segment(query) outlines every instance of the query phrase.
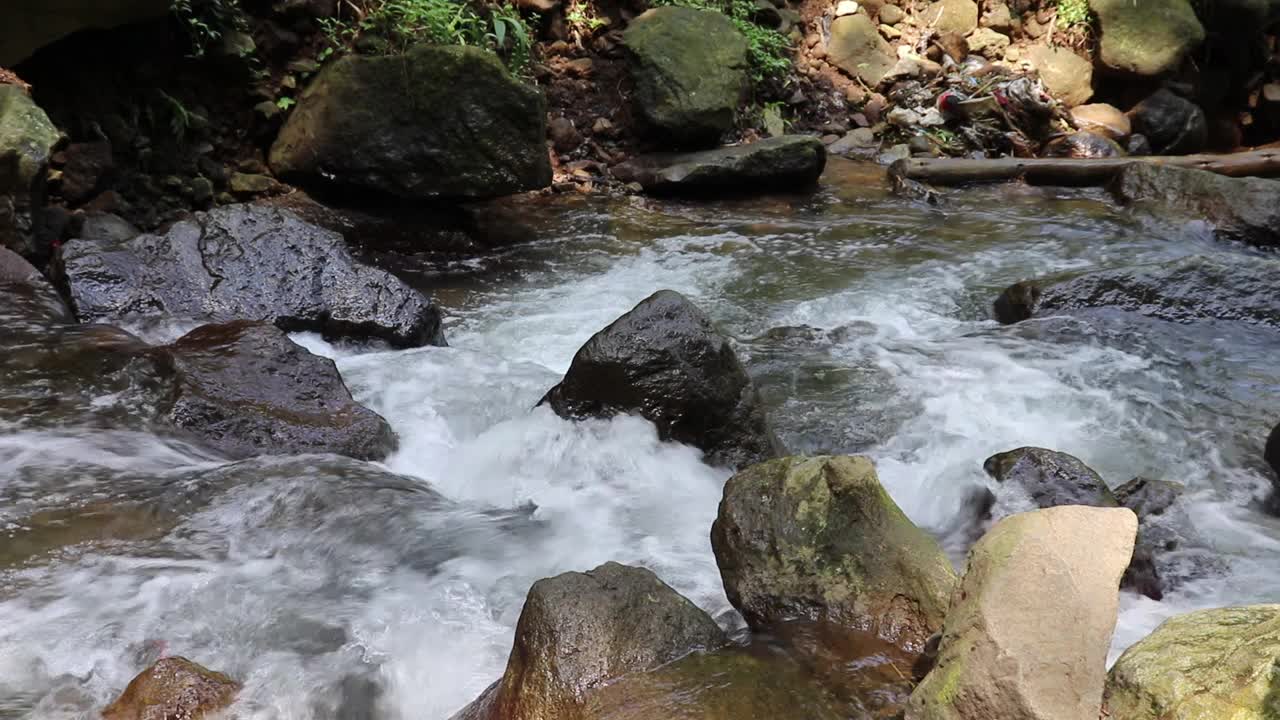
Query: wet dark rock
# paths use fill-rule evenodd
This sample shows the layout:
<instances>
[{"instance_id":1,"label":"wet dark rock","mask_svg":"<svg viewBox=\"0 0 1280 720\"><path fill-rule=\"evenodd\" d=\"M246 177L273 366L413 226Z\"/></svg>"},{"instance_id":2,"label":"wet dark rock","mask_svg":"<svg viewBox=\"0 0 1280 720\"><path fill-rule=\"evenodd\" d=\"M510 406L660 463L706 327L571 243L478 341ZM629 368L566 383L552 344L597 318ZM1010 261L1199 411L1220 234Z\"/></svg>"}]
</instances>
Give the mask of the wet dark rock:
<instances>
[{"instance_id":1,"label":"wet dark rock","mask_svg":"<svg viewBox=\"0 0 1280 720\"><path fill-rule=\"evenodd\" d=\"M1150 203L1206 220L1213 226L1216 235L1225 239L1242 241L1261 246L1280 247L1280 181L1260 178L1234 178L1196 169L1176 168L1143 163L1130 166L1120 173L1112 189L1120 200L1127 203L1140 202Z\"/></svg>"},{"instance_id":2,"label":"wet dark rock","mask_svg":"<svg viewBox=\"0 0 1280 720\"><path fill-rule=\"evenodd\" d=\"M210 670L184 658L175 656L163 658L134 678L118 698L102 711L103 720L178 720L184 718L203 718L231 704L240 689L240 684L223 674Z\"/></svg>"},{"instance_id":3,"label":"wet dark rock","mask_svg":"<svg viewBox=\"0 0 1280 720\"><path fill-rule=\"evenodd\" d=\"M0 246L0 326L13 330L15 324L35 323L41 325L74 323L75 319L59 294L39 271L21 256L5 247Z\"/></svg>"},{"instance_id":4,"label":"wet dark rock","mask_svg":"<svg viewBox=\"0 0 1280 720\"><path fill-rule=\"evenodd\" d=\"M1179 323L1226 320L1280 327L1280 293L1276 292L1275 278L1280 276L1280 261L1266 257L1214 258L1203 256L1192 256L1168 262L1100 271L1053 283L1022 282L1009 287L996 301L995 313L998 320L1006 324L1034 317L1080 313L1100 309L1114 309Z\"/></svg>"},{"instance_id":5,"label":"wet dark rock","mask_svg":"<svg viewBox=\"0 0 1280 720\"><path fill-rule=\"evenodd\" d=\"M563 418L607 417L627 413L637 414L656 424L660 438L685 443L702 449L711 463L737 469L781 454L784 450L771 429L756 390L726 338L717 332L708 317L687 299L671 290L658 291L594 336L577 352L564 379L541 399Z\"/></svg>"},{"instance_id":6,"label":"wet dark rock","mask_svg":"<svg viewBox=\"0 0 1280 720\"><path fill-rule=\"evenodd\" d=\"M76 314L84 321L113 321L156 317L218 322L241 319L268 321L287 331L309 330L340 338L379 338L399 347L444 343L439 310L430 301L387 272L356 263L340 235L303 222L289 211L237 204L196 215L194 219L177 223L165 235L141 235L127 241L78 239L64 244L61 254L63 271Z\"/></svg>"},{"instance_id":7,"label":"wet dark rock","mask_svg":"<svg viewBox=\"0 0 1280 720\"><path fill-rule=\"evenodd\" d=\"M781 189L798 189L814 185L826 164L826 149L817 137L791 135L771 138L750 144L689 153L643 155L613 168L613 175L625 182L638 182L646 191L663 193L754 192Z\"/></svg>"},{"instance_id":8,"label":"wet dark rock","mask_svg":"<svg viewBox=\"0 0 1280 720\"><path fill-rule=\"evenodd\" d=\"M113 179L115 168L111 143L106 141L84 143L73 143L58 154L63 158L62 177L59 193L66 200L74 206L91 199L104 190Z\"/></svg>"},{"instance_id":9,"label":"wet dark rock","mask_svg":"<svg viewBox=\"0 0 1280 720\"><path fill-rule=\"evenodd\" d=\"M1135 133L1129 137L1125 148L1128 154L1132 156L1145 156L1153 154L1153 150L1150 142L1145 135Z\"/></svg>"},{"instance_id":10,"label":"wet dark rock","mask_svg":"<svg viewBox=\"0 0 1280 720\"><path fill-rule=\"evenodd\" d=\"M1280 480L1280 423L1272 431L1266 443L1264 454L1264 458L1270 466L1277 476L1277 480Z\"/></svg>"},{"instance_id":11,"label":"wet dark rock","mask_svg":"<svg viewBox=\"0 0 1280 720\"><path fill-rule=\"evenodd\" d=\"M933 537L913 524L882 488L870 459L861 456L785 457L742 470L728 481L710 537L728 599L754 629L797 618L825 620L863 630L913 652L922 651L928 638L940 629L956 578L949 561Z\"/></svg>"},{"instance_id":12,"label":"wet dark rock","mask_svg":"<svg viewBox=\"0 0 1280 720\"><path fill-rule=\"evenodd\" d=\"M1081 130L1053 141L1045 148L1045 154L1051 157L1082 158L1109 158L1120 157L1126 154L1123 148L1115 141L1100 134Z\"/></svg>"},{"instance_id":13,"label":"wet dark rock","mask_svg":"<svg viewBox=\"0 0 1280 720\"><path fill-rule=\"evenodd\" d=\"M314 355L291 341L280 329L266 323L239 321L226 324L202 326L165 348L175 373L175 394L166 412L168 421L197 435L210 446L235 459L264 454L332 453L368 460L383 460L396 446L396 437L384 419L354 401L331 359Z\"/></svg>"},{"instance_id":14,"label":"wet dark rock","mask_svg":"<svg viewBox=\"0 0 1280 720\"><path fill-rule=\"evenodd\" d=\"M496 56L478 48L420 44L405 54L380 56L349 55L329 63L304 92L270 151L270 166L278 176L321 185L361 188L401 198L486 198L541 188L551 184L551 169L546 146L546 103L539 91L510 76Z\"/></svg>"},{"instance_id":15,"label":"wet dark rock","mask_svg":"<svg viewBox=\"0 0 1280 720\"><path fill-rule=\"evenodd\" d=\"M1012 324L1031 318L1039 300L1041 293L1040 289L1034 282L1018 282L1008 287L995 301L993 310L996 320L1002 324Z\"/></svg>"},{"instance_id":16,"label":"wet dark rock","mask_svg":"<svg viewBox=\"0 0 1280 720\"><path fill-rule=\"evenodd\" d=\"M715 143L723 133L732 128L740 98L747 84L747 41L724 13L681 7L656 7L634 18L623 35L623 44L628 54L630 72L635 85L634 108L655 132L683 145L704 147Z\"/></svg>"},{"instance_id":17,"label":"wet dark rock","mask_svg":"<svg viewBox=\"0 0 1280 720\"><path fill-rule=\"evenodd\" d=\"M585 573L571 572L536 582L531 588L517 624L514 643L503 677L455 716L455 720L534 720L580 717L584 694L624 675L650 670L694 651L720 647L727 639L711 617L645 569L610 562Z\"/></svg>"},{"instance_id":18,"label":"wet dark rock","mask_svg":"<svg viewBox=\"0 0 1280 720\"><path fill-rule=\"evenodd\" d=\"M1121 504L1133 510L1140 520L1135 551L1135 559L1145 556L1152 558L1155 572L1154 580L1162 591L1168 591L1191 581L1224 574L1227 568L1225 559L1212 550L1198 531L1188 511L1185 499L1186 487L1177 483L1138 477L1116 488L1114 492Z\"/></svg>"},{"instance_id":19,"label":"wet dark rock","mask_svg":"<svg viewBox=\"0 0 1280 720\"><path fill-rule=\"evenodd\" d=\"M1204 148L1208 138L1208 124L1203 110L1194 103L1167 89L1161 89L1142 101L1129 112L1134 132L1144 135L1156 153L1172 155L1198 152Z\"/></svg>"}]
</instances>

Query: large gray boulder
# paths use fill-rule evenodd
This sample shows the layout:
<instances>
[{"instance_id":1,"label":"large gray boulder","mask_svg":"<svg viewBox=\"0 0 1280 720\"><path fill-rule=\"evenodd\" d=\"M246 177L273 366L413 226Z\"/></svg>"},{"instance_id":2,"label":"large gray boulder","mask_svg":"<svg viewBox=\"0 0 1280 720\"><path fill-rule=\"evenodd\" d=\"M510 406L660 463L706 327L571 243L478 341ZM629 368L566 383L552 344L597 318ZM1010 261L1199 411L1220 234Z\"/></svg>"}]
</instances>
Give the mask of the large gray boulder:
<instances>
[{"instance_id":1,"label":"large gray boulder","mask_svg":"<svg viewBox=\"0 0 1280 720\"><path fill-rule=\"evenodd\" d=\"M166 421L196 435L204 443L237 460L264 454L332 453L367 460L382 460L396 447L396 438L386 420L354 401L331 359L315 355L290 340L280 329L268 324L250 321L198 327L163 350L174 372L172 397L163 410Z\"/></svg>"},{"instance_id":2,"label":"large gray boulder","mask_svg":"<svg viewBox=\"0 0 1280 720\"><path fill-rule=\"evenodd\" d=\"M714 145L721 135L733 127L738 104L747 83L747 41L724 13L671 6L650 9L633 20L622 35L635 88L634 108L656 133L680 144L695 146Z\"/></svg>"},{"instance_id":3,"label":"large gray boulder","mask_svg":"<svg viewBox=\"0 0 1280 720\"><path fill-rule=\"evenodd\" d=\"M1280 260L1263 257L1244 257L1229 259L1222 257L1192 256L1172 261L1090 273L1042 287L1033 282L1019 283L1005 291L996 305L996 318L1005 323L1059 314L1079 314L1098 309L1113 309L1178 323L1209 321L1235 321L1280 328L1280 294L1275 292L1275 278L1280 276Z\"/></svg>"},{"instance_id":4,"label":"large gray boulder","mask_svg":"<svg viewBox=\"0 0 1280 720\"><path fill-rule=\"evenodd\" d=\"M1106 695L1109 717L1126 720L1272 720L1280 715L1280 697L1277 693L1276 667L1280 666L1280 605L1273 604L1201 610L1173 617L1161 624L1152 634L1127 649L1112 668L1107 681Z\"/></svg>"},{"instance_id":5,"label":"large gray boulder","mask_svg":"<svg viewBox=\"0 0 1280 720\"><path fill-rule=\"evenodd\" d=\"M800 135L784 135L749 144L688 153L669 153L639 156L613 168L612 173L622 181L637 182L650 192L696 194L712 192L747 193L781 189L792 190L812 186L821 174L826 164L826 149L818 138Z\"/></svg>"},{"instance_id":6,"label":"large gray boulder","mask_svg":"<svg viewBox=\"0 0 1280 720\"><path fill-rule=\"evenodd\" d=\"M478 48L420 45L400 56L346 56L329 64L304 91L270 151L270 165L277 175L303 182L364 189L402 198L488 198L549 186L552 174L546 146L546 103L539 91L512 77L493 54Z\"/></svg>"},{"instance_id":7,"label":"large gray boulder","mask_svg":"<svg viewBox=\"0 0 1280 720\"><path fill-rule=\"evenodd\" d=\"M1131 0L1089 0L1090 9L1096 14L1101 35L1099 46L1099 57L1102 64L1110 69L1146 76L1158 76L1176 70L1186 55L1204 40L1205 32L1189 0L1144 0L1138 3Z\"/></svg>"},{"instance_id":8,"label":"large gray boulder","mask_svg":"<svg viewBox=\"0 0 1280 720\"><path fill-rule=\"evenodd\" d=\"M455 720L570 720L581 717L586 694L624 675L653 669L695 651L720 647L727 639L713 619L645 569L609 562L586 573L571 572L538 581L531 587L516 627L514 644L503 677L455 716Z\"/></svg>"},{"instance_id":9,"label":"large gray boulder","mask_svg":"<svg viewBox=\"0 0 1280 720\"><path fill-rule=\"evenodd\" d=\"M1240 241L1264 247L1280 247L1280 181L1253 177L1232 178L1202 170L1172 167L1146 163L1136 163L1123 170L1111 187L1114 193L1124 203L1147 203L1210 222L1216 235L1224 239Z\"/></svg>"},{"instance_id":10,"label":"large gray boulder","mask_svg":"<svg viewBox=\"0 0 1280 720\"><path fill-rule=\"evenodd\" d=\"M990 720L997 718L1028 720L1096 720L1100 717L1107 658L1118 610L1118 583L1132 552L1137 519L1129 509L1064 506L1010 516L996 524L971 550L965 572L944 623L936 665L911 695L905 720Z\"/></svg>"},{"instance_id":11,"label":"large gray boulder","mask_svg":"<svg viewBox=\"0 0 1280 720\"><path fill-rule=\"evenodd\" d=\"M402 347L443 343L440 310L427 299L388 272L358 263L338 234L304 222L290 212L267 207L238 205L220 208L173 225L164 235L141 235L128 240L80 239L68 242L60 249L63 271L76 314L85 322L164 318L219 322L242 319L268 321L287 331L309 330L340 338L378 338Z\"/></svg>"},{"instance_id":12,"label":"large gray boulder","mask_svg":"<svg viewBox=\"0 0 1280 720\"><path fill-rule=\"evenodd\" d=\"M685 297L665 289L654 294L588 340L576 354L563 380L541 399L564 418L608 417L619 414L635 414L654 422L661 438L702 448L711 464L737 469L782 454L783 449L769 425L763 405L751 381L726 338L716 331L709 318Z\"/></svg>"},{"instance_id":13,"label":"large gray boulder","mask_svg":"<svg viewBox=\"0 0 1280 720\"><path fill-rule=\"evenodd\" d=\"M48 164L54 147L60 139L60 134L43 111L31 99L23 89L15 85L0 84L0 247L7 247L27 257L37 257L44 254L34 243L37 218L44 201ZM11 11L3 10L6 23L15 16Z\"/></svg>"},{"instance_id":14,"label":"large gray boulder","mask_svg":"<svg viewBox=\"0 0 1280 720\"><path fill-rule=\"evenodd\" d=\"M107 29L121 25L164 17L170 10L171 0L14 0L5 3L3 21L0 25L0 66L12 66L23 60L36 50L74 32L89 29Z\"/></svg>"},{"instance_id":15,"label":"large gray boulder","mask_svg":"<svg viewBox=\"0 0 1280 720\"><path fill-rule=\"evenodd\" d=\"M913 525L880 484L871 461L863 456L784 457L756 465L733 476L726 484L712 533L712 545L729 600L754 628L798 618L823 619L867 631L917 653L940 627L956 579L950 563L932 536Z\"/></svg>"}]
</instances>

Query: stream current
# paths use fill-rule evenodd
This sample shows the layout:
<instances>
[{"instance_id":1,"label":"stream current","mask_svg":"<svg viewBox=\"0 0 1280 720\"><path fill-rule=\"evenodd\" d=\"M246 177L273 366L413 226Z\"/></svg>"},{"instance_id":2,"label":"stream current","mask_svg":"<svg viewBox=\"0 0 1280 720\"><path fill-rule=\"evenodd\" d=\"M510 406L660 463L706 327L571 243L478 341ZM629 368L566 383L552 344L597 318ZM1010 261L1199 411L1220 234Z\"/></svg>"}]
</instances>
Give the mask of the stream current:
<instances>
[{"instance_id":1,"label":"stream current","mask_svg":"<svg viewBox=\"0 0 1280 720\"><path fill-rule=\"evenodd\" d=\"M1249 249L1215 241L1203 224L1115 207L1102 192L993 188L950 193L938 207L892 197L870 170L835 160L816 195L691 204L641 199L605 200L561 196L526 213L535 238L464 264L430 269L427 286L447 312L450 347L387 352L333 344L303 333L295 340L334 359L356 398L385 417L400 436L400 449L383 464L325 456L271 457L233 463L180 440L136 428L127 391L65 403L54 418L16 413L36 386L74 395L56 369L20 385L0 382L0 718L90 718L159 654L182 655L244 681L237 717L446 719L502 674L525 593L536 579L613 560L648 567L731 629L741 624L724 597L708 537L727 470L706 466L694 448L659 442L652 425L633 416L572 424L535 405L591 335L659 288L691 297L735 342L784 442L796 453L862 453L873 457L884 485L913 520L937 534L960 567L972 532L965 500L988 480L981 463L993 453L1030 444L1075 454L1115 486L1137 475L1184 483L1192 520L1217 570L1189 576L1159 602L1123 592L1112 657L1172 615L1196 608L1280 599L1280 523L1258 509L1269 485L1261 454L1280 396L1280 333L1255 326L1222 322L1180 325L1110 311L1001 326L990 319L990 302L1012 281L1205 254L1248 256ZM998 514L1024 508L1027 501L999 487ZM164 341L182 328L147 328L147 339Z\"/></svg>"}]
</instances>

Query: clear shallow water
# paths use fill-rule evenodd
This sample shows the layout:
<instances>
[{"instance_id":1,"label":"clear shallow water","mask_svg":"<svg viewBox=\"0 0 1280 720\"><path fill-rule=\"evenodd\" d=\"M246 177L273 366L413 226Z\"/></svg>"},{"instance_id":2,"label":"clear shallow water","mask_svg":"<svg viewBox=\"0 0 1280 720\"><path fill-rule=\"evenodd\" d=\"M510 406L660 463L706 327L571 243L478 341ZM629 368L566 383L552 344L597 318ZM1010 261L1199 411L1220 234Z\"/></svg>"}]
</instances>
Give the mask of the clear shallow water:
<instances>
[{"instance_id":1,"label":"clear shallow water","mask_svg":"<svg viewBox=\"0 0 1280 720\"><path fill-rule=\"evenodd\" d=\"M450 316L450 348L368 353L298 336L312 350L333 356L356 397L386 417L401 436L401 449L382 466L326 457L268 458L233 464L147 430L107 423L81 408L55 423L6 417L0 431L0 717L88 718L159 652L184 655L246 681L238 712L254 718L446 718L501 674L525 591L539 578L612 560L645 565L728 625L737 624L720 587L707 536L727 472L703 465L695 449L658 442L651 425L631 417L572 425L533 405L558 378L583 340L659 288L677 289L705 308L737 342L787 444L801 452L863 452L873 456L888 490L914 520L938 533L959 561L964 549L963 500L986 481L981 462L994 452L1034 444L1077 454L1114 485L1140 474L1188 485L1192 519L1226 571L1180 587L1159 603L1124 593L1115 650L1135 641L1169 615L1197 607L1280 598L1280 525L1252 505L1268 485L1259 456L1280 395L1280 336L1251 327L1170 325L1103 313L1083 320L1051 319L1004 329L988 319L989 303L1016 279L1209 253L1246 253L1211 241L1197 225L1115 210L1101 194L990 190L951 194L938 208L890 198L867 171L839 162L817 196L695 205L634 200L614 204L567 198L528 212L539 240L437 275ZM1019 498L1001 495L1001 511L1017 510Z\"/></svg>"}]
</instances>

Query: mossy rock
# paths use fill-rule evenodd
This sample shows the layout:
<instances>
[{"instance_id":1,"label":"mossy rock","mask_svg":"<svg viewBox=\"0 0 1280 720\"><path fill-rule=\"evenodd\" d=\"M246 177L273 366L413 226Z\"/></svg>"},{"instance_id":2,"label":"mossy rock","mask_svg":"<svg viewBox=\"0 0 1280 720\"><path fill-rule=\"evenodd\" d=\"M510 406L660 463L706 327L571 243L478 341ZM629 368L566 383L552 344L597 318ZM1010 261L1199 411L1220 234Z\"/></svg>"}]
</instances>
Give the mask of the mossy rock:
<instances>
[{"instance_id":1,"label":"mossy rock","mask_svg":"<svg viewBox=\"0 0 1280 720\"><path fill-rule=\"evenodd\" d=\"M1158 76L1175 70L1189 52L1199 46L1205 38L1205 32L1189 0L1089 0L1090 7L1097 16L1101 34L1099 55L1102 64L1112 69L1144 76Z\"/></svg>"},{"instance_id":2,"label":"mossy rock","mask_svg":"<svg viewBox=\"0 0 1280 720\"><path fill-rule=\"evenodd\" d=\"M655 132L684 146L713 146L724 133L733 127L736 111L747 82L747 42L728 17L719 12L681 7L659 7L647 11L632 21L622 38L629 55L631 73L635 84L634 107Z\"/></svg>"},{"instance_id":3,"label":"mossy rock","mask_svg":"<svg viewBox=\"0 0 1280 720\"><path fill-rule=\"evenodd\" d=\"M7 247L25 256L36 255L33 239L35 216L43 202L48 163L53 149L60 139L60 134L40 107L17 85L0 85L0 246Z\"/></svg>"},{"instance_id":4,"label":"mossy rock","mask_svg":"<svg viewBox=\"0 0 1280 720\"><path fill-rule=\"evenodd\" d=\"M1280 717L1280 604L1200 610L1168 619L1147 637L1130 647L1114 665L1107 680L1107 704L1111 717L1126 720L1273 720Z\"/></svg>"},{"instance_id":5,"label":"mossy rock","mask_svg":"<svg viewBox=\"0 0 1280 720\"><path fill-rule=\"evenodd\" d=\"M449 46L419 46L400 56L346 56L328 65L308 87L271 148L270 163L276 175L305 183L358 188L401 198L486 198L537 189L550 184L551 172L546 145L546 104L541 92L512 77L493 54L476 48Z\"/></svg>"},{"instance_id":6,"label":"mossy rock","mask_svg":"<svg viewBox=\"0 0 1280 720\"><path fill-rule=\"evenodd\" d=\"M941 625L956 577L949 561L933 538L911 522L882 487L869 458L852 456L787 457L750 467L729 479L712 532L712 543L728 597L754 628L793 618L823 618L867 630L904 647L918 650Z\"/></svg>"}]
</instances>

